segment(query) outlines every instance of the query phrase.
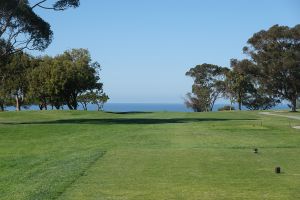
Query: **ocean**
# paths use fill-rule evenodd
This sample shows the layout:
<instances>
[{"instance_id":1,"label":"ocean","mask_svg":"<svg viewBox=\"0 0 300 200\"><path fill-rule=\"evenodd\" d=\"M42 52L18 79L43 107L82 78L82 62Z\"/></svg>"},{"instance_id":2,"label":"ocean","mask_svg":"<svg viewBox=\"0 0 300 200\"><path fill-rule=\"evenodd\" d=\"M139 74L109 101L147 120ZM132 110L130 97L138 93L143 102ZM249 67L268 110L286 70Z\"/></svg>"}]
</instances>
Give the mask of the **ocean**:
<instances>
[{"instance_id":1,"label":"ocean","mask_svg":"<svg viewBox=\"0 0 300 200\"><path fill-rule=\"evenodd\" d=\"M142 112L156 111L177 112L193 112L193 110L186 107L185 104L157 103L108 103L104 105L104 111L117 112L135 112L133 111ZM274 110L289 109L288 105L286 104L280 104L275 107L271 110ZM215 104L213 111L218 111L218 109L224 106L230 104ZM248 109L246 107L242 107L243 111ZM238 105L234 105L235 109L238 109ZM93 109L92 106L91 109Z\"/></svg>"},{"instance_id":2,"label":"ocean","mask_svg":"<svg viewBox=\"0 0 300 200\"><path fill-rule=\"evenodd\" d=\"M193 110L192 109L188 109L184 104L177 103L106 103L104 106L104 111L111 112L159 112L193 112ZM290 108L285 104L280 104L271 110L288 109ZM225 105L229 105L227 104L215 104L213 111L217 111L217 110ZM95 105L88 105L88 110L95 110L97 109ZM26 110L39 110L38 106L31 106ZM13 107L7 107L6 110L11 111L16 109ZM82 106L80 104L78 110L82 110ZM242 110L247 110L244 106ZM234 105L236 109L237 109L237 105ZM67 107L63 108L67 110ZM25 110L27 109L23 109L21 110Z\"/></svg>"}]
</instances>

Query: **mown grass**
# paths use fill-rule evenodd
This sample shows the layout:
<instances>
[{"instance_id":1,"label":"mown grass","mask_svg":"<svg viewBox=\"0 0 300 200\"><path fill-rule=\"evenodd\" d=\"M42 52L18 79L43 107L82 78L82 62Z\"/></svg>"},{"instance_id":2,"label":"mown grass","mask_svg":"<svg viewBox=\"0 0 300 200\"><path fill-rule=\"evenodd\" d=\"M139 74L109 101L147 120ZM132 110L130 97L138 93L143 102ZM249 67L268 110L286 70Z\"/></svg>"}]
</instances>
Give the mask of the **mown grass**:
<instances>
[{"instance_id":1,"label":"mown grass","mask_svg":"<svg viewBox=\"0 0 300 200\"><path fill-rule=\"evenodd\" d=\"M290 199L300 199L300 130L292 129L290 124L300 124L300 120L261 115L257 112L176 113L159 112L151 113L112 113L73 111L31 111L29 112L10 112L0 113L0 199L137 199ZM284 171L280 174L275 174L273 169L278 165ZM258 148L259 154L253 154L253 148Z\"/></svg>"}]
</instances>

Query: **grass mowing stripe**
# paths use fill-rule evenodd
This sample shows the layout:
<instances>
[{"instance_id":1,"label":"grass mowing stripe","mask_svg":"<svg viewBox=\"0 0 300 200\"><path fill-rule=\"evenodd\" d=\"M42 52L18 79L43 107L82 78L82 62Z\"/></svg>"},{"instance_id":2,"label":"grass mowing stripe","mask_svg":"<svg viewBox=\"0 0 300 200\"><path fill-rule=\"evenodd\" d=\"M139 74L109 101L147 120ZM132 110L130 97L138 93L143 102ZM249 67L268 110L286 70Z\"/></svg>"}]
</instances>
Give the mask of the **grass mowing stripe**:
<instances>
[{"instance_id":1,"label":"grass mowing stripe","mask_svg":"<svg viewBox=\"0 0 300 200\"><path fill-rule=\"evenodd\" d=\"M87 170L99 159L105 155L106 151L92 150L77 150L74 152L67 152L60 155L56 152L48 154L32 156L32 155L10 157L5 159L4 162L11 164L6 167L2 165L1 168L4 169L1 174L0 193L0 199L56 199L72 185L77 179L86 174ZM10 165L15 162L19 162L14 166Z\"/></svg>"},{"instance_id":2,"label":"grass mowing stripe","mask_svg":"<svg viewBox=\"0 0 300 200\"><path fill-rule=\"evenodd\" d=\"M32 112L8 112L0 113L0 199L7 200L57 199L70 200L128 199L132 200L175 199L203 200L222 199L268 199L272 200L287 199L300 199L300 181L299 177L300 171L300 130L293 129L290 125L297 125L300 121L281 117L261 115L257 112L223 112L201 113L170 113L166 112L142 113L112 113L77 111L50 111L42 112L34 111ZM273 169L277 166L281 166L283 174L275 174ZM253 148L258 148L258 153L253 152Z\"/></svg>"},{"instance_id":3,"label":"grass mowing stripe","mask_svg":"<svg viewBox=\"0 0 300 200\"><path fill-rule=\"evenodd\" d=\"M86 176L87 175L87 171L101 158L106 154L106 151L99 151L101 152L96 152L94 157L86 167L82 169L82 171L76 176L78 177L74 177L74 178L69 184L65 185L65 187L60 191L58 193L57 197L54 199L57 199L62 196L65 191L67 191L68 188L72 186L75 182L83 176Z\"/></svg>"}]
</instances>

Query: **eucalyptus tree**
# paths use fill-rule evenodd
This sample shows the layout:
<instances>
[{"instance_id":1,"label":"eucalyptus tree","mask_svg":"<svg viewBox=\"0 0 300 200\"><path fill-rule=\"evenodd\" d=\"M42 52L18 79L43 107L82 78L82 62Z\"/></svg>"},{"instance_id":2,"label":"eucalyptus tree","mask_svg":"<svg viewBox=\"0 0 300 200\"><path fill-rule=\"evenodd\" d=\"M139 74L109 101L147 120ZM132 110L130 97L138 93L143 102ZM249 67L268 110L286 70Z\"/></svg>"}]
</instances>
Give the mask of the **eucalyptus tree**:
<instances>
[{"instance_id":1,"label":"eucalyptus tree","mask_svg":"<svg viewBox=\"0 0 300 200\"><path fill-rule=\"evenodd\" d=\"M296 101L300 94L300 25L291 28L286 26L273 25L270 29L261 31L253 35L248 41L248 45L244 48L244 52L250 55L256 65L251 71L252 75L258 78L260 83L267 90L264 92L271 94L276 97L289 101L293 112L296 111Z\"/></svg>"},{"instance_id":2,"label":"eucalyptus tree","mask_svg":"<svg viewBox=\"0 0 300 200\"><path fill-rule=\"evenodd\" d=\"M229 97L234 101L238 103L239 110L241 110L243 104L247 108L251 110L262 110L269 109L275 106L279 101L278 99L267 93L264 87L259 81L256 76L253 75L253 71L255 70L257 66L249 60L245 59L241 60L231 59L230 64L231 62L231 69L226 75L225 86L226 84L225 97Z\"/></svg>"},{"instance_id":3,"label":"eucalyptus tree","mask_svg":"<svg viewBox=\"0 0 300 200\"><path fill-rule=\"evenodd\" d=\"M91 96L91 103L96 105L97 106L97 110L99 111L103 109L104 104L109 100L109 96L105 93L104 93L102 89L101 90L97 89L97 90L92 91Z\"/></svg>"},{"instance_id":4,"label":"eucalyptus tree","mask_svg":"<svg viewBox=\"0 0 300 200\"><path fill-rule=\"evenodd\" d=\"M28 95L32 100L34 103L38 104L38 105L41 111L43 109L47 110L47 106L49 105L54 106L58 109L60 108L61 104L54 103L52 100L56 97L57 97L57 91L58 82L54 81L53 78L53 70L54 72L53 63L53 58L48 56L43 56L45 57L36 58L35 61L37 66L31 69L30 73L28 75L28 83L29 87L28 91Z\"/></svg>"},{"instance_id":5,"label":"eucalyptus tree","mask_svg":"<svg viewBox=\"0 0 300 200\"><path fill-rule=\"evenodd\" d=\"M280 100L271 96L272 95L268 95L262 87L257 87L259 88L253 88L250 92L246 94L245 98L243 100L243 105L250 110L265 110L270 109L280 103Z\"/></svg>"},{"instance_id":6,"label":"eucalyptus tree","mask_svg":"<svg viewBox=\"0 0 300 200\"><path fill-rule=\"evenodd\" d=\"M87 110L88 108L87 109L88 104L90 104L92 100L92 91L89 91L81 94L77 97L77 101L82 105L83 110Z\"/></svg>"},{"instance_id":7,"label":"eucalyptus tree","mask_svg":"<svg viewBox=\"0 0 300 200\"><path fill-rule=\"evenodd\" d=\"M212 110L216 101L221 95L225 90L225 75L229 70L216 65L204 63L204 64L196 66L192 68L187 72L186 71L186 76L190 76L194 79L194 83L192 86L192 93L187 93L186 105L192 109L197 112L201 112L205 111L207 112Z\"/></svg>"},{"instance_id":8,"label":"eucalyptus tree","mask_svg":"<svg viewBox=\"0 0 300 200\"><path fill-rule=\"evenodd\" d=\"M80 94L84 94L88 91L98 90L102 90L102 84L100 81L100 65L96 62L92 61L90 53L85 49L72 49L54 57L43 57L38 59L38 66L31 70L30 74L28 75L29 85L29 93L32 99L36 99L39 103L41 109L47 109L47 105L55 106L59 110L63 105L67 105L70 110L76 110L78 106L78 97Z\"/></svg>"},{"instance_id":9,"label":"eucalyptus tree","mask_svg":"<svg viewBox=\"0 0 300 200\"><path fill-rule=\"evenodd\" d=\"M26 100L30 100L27 98L28 84L27 75L30 70L32 66L32 57L25 53L21 52L18 53L13 55L8 64L4 67L6 71L2 74L3 76L3 82L2 95L6 98L11 98L15 99L15 106L17 111L19 111L24 104Z\"/></svg>"},{"instance_id":10,"label":"eucalyptus tree","mask_svg":"<svg viewBox=\"0 0 300 200\"><path fill-rule=\"evenodd\" d=\"M0 80L0 111L4 111L6 106L11 105L12 105L11 97L8 93L5 87L5 84L3 80Z\"/></svg>"},{"instance_id":11,"label":"eucalyptus tree","mask_svg":"<svg viewBox=\"0 0 300 200\"><path fill-rule=\"evenodd\" d=\"M231 58L230 63L231 70L226 72L225 89L225 96L230 97L230 101L233 102L237 102L238 104L238 109L241 110L242 108L242 103L245 98L246 98L246 94L254 88L252 83L251 82L251 78L249 74L245 73L245 70L253 65L249 60L245 59L240 61L236 59L232 59Z\"/></svg>"},{"instance_id":12,"label":"eucalyptus tree","mask_svg":"<svg viewBox=\"0 0 300 200\"><path fill-rule=\"evenodd\" d=\"M103 92L103 89L96 89L94 90L88 91L84 93L79 95L78 97L78 101L82 106L84 110L87 110L87 105L90 104L94 104L97 106L97 110L99 111L102 110L104 105L109 99L108 95Z\"/></svg>"},{"instance_id":13,"label":"eucalyptus tree","mask_svg":"<svg viewBox=\"0 0 300 200\"><path fill-rule=\"evenodd\" d=\"M43 50L47 48L52 41L53 33L49 24L34 11L39 8L43 9L59 11L64 10L70 7L79 7L79 0L61 0L51 1L45 0L33 1L31 2L27 0L1 0L0 3L0 60L5 60L9 55L25 50Z\"/></svg>"},{"instance_id":14,"label":"eucalyptus tree","mask_svg":"<svg viewBox=\"0 0 300 200\"><path fill-rule=\"evenodd\" d=\"M87 49L71 49L73 50L66 51L62 54L56 57L55 58L54 65L57 70L55 74L56 78L60 79L59 83L62 91L61 94L70 110L77 109L78 105L77 99L78 95L88 90L102 89L102 83L100 83L100 74L99 76L100 66L98 62L92 62L90 54Z\"/></svg>"}]
</instances>

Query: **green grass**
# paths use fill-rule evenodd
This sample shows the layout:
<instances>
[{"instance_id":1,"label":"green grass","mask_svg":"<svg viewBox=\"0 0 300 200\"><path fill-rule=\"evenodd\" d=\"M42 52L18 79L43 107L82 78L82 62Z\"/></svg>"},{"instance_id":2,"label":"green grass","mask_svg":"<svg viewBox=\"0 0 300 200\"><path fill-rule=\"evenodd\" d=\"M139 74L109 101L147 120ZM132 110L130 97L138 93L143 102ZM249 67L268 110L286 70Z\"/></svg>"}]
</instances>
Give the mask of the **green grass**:
<instances>
[{"instance_id":1,"label":"green grass","mask_svg":"<svg viewBox=\"0 0 300 200\"><path fill-rule=\"evenodd\" d=\"M64 199L68 200L99 199L107 199L111 200L122 199L148 200L175 199L190 199L194 200L203 199L289 199L293 200L300 199L300 130L291 128L291 124L300 126L300 120L274 116L261 115L257 112L176 113L159 112L155 113L112 113L73 111L49 111L37 112L10 112L0 113L0 199ZM273 169L277 166L282 167L283 173L275 174ZM252 152L256 146L259 150L258 155Z\"/></svg>"}]
</instances>

